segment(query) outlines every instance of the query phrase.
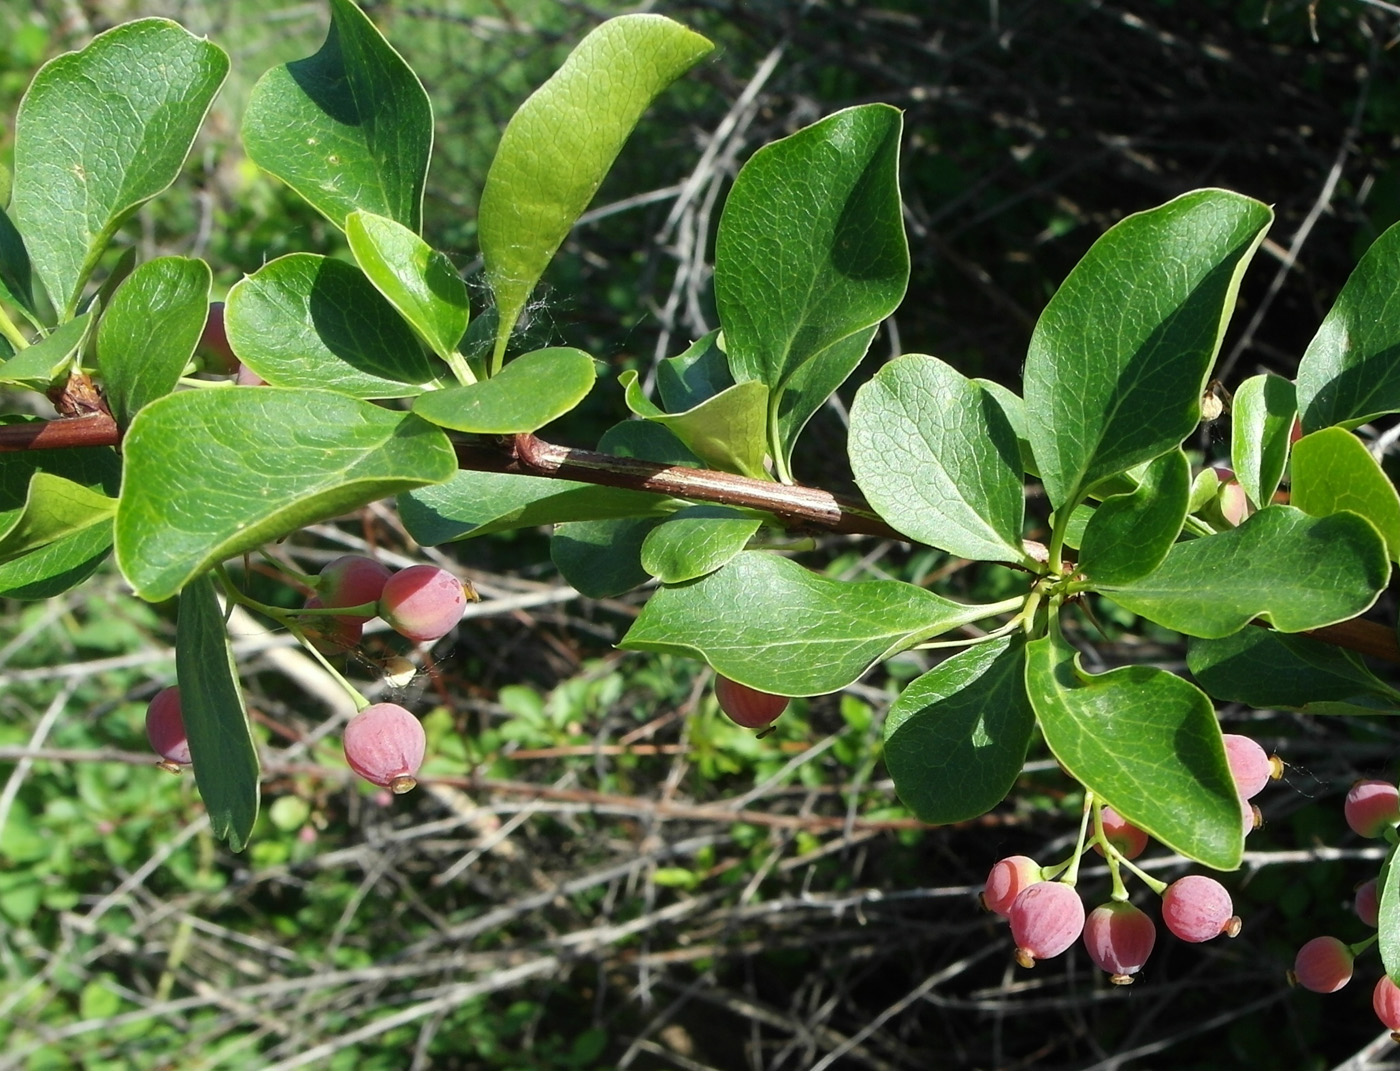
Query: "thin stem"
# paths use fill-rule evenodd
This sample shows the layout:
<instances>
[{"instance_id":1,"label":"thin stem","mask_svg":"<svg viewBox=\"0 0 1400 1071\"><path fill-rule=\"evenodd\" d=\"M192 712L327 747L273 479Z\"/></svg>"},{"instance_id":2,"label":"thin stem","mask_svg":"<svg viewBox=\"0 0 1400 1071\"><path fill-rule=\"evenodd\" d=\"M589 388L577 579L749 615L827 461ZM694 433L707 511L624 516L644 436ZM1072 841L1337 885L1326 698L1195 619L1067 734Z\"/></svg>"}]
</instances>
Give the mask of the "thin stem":
<instances>
[{"instance_id":1,"label":"thin stem","mask_svg":"<svg viewBox=\"0 0 1400 1071\"><path fill-rule=\"evenodd\" d=\"M18 351L27 348L30 344L11 319L4 308L0 306L0 332L12 345Z\"/></svg>"},{"instance_id":2,"label":"thin stem","mask_svg":"<svg viewBox=\"0 0 1400 1071\"><path fill-rule=\"evenodd\" d=\"M1168 887L1168 883L1156 878L1125 857L1120 856L1121 865L1125 866L1157 895L1161 896Z\"/></svg>"},{"instance_id":3,"label":"thin stem","mask_svg":"<svg viewBox=\"0 0 1400 1071\"><path fill-rule=\"evenodd\" d=\"M1086 789L1085 801L1076 849L1072 862L1061 881L1065 884L1073 886L1077 883L1077 878L1080 865L1086 846L1087 836L1091 815L1095 809L1095 797L1093 792Z\"/></svg>"},{"instance_id":4,"label":"thin stem","mask_svg":"<svg viewBox=\"0 0 1400 1071\"><path fill-rule=\"evenodd\" d=\"M451 369L458 382L463 385L470 385L476 383L477 379L471 370L464 356L454 350L441 355Z\"/></svg>"}]
</instances>

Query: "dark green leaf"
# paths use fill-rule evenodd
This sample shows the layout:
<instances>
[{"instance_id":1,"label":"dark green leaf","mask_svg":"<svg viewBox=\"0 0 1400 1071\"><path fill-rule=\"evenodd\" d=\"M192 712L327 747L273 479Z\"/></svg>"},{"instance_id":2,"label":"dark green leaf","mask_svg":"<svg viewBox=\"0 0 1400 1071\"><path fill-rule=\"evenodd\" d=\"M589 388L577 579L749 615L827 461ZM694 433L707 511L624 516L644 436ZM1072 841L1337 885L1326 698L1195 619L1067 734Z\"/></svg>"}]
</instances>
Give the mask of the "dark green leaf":
<instances>
[{"instance_id":1,"label":"dark green leaf","mask_svg":"<svg viewBox=\"0 0 1400 1071\"><path fill-rule=\"evenodd\" d=\"M1372 523L1385 541L1391 560L1400 560L1400 496L1376 459L1356 436L1341 427L1330 427L1305 436L1294 445L1291 466L1291 504L1311 516L1324 516L1346 510L1358 514Z\"/></svg>"},{"instance_id":2,"label":"dark green leaf","mask_svg":"<svg viewBox=\"0 0 1400 1071\"><path fill-rule=\"evenodd\" d=\"M690 409L734 385L720 331L716 329L703 336L678 356L661 361L657 367L656 384L666 412L677 413Z\"/></svg>"},{"instance_id":3,"label":"dark green leaf","mask_svg":"<svg viewBox=\"0 0 1400 1071\"><path fill-rule=\"evenodd\" d=\"M790 471L796 441L808 422L863 360L878 328L878 324L854 333L830 346L817 357L799 366L788 380L776 405L774 420L780 470ZM770 393L770 410L774 403Z\"/></svg>"},{"instance_id":4,"label":"dark green leaf","mask_svg":"<svg viewBox=\"0 0 1400 1071\"><path fill-rule=\"evenodd\" d=\"M0 298L13 303L33 319L38 313L33 289L32 266L22 238L8 214L0 208Z\"/></svg>"},{"instance_id":5,"label":"dark green leaf","mask_svg":"<svg viewBox=\"0 0 1400 1071\"><path fill-rule=\"evenodd\" d=\"M177 393L148 404L138 415L123 443L127 467L116 521L116 551L119 566L139 596L154 602L171 597L194 577L227 558L295 530L412 488L445 480L456 471L455 455L443 432L411 414L396 413L334 392L263 387L229 387Z\"/></svg>"},{"instance_id":6,"label":"dark green leaf","mask_svg":"<svg viewBox=\"0 0 1400 1071\"><path fill-rule=\"evenodd\" d=\"M921 821L938 824L968 820L980 816L1002 801L1020 774L1035 723L1025 686L1025 643L1021 636L986 641L951 657L910 684L891 707L885 723L884 758L901 800Z\"/></svg>"},{"instance_id":7,"label":"dark green leaf","mask_svg":"<svg viewBox=\"0 0 1400 1071\"><path fill-rule=\"evenodd\" d=\"M413 411L428 421L458 431L498 435L533 432L573 409L590 391L597 375L592 357L580 350L563 346L539 350L519 356L492 378L422 394L415 400Z\"/></svg>"},{"instance_id":8,"label":"dark green leaf","mask_svg":"<svg viewBox=\"0 0 1400 1071\"><path fill-rule=\"evenodd\" d=\"M421 229L421 205L433 134L431 103L417 77L367 17L349 0L331 0L331 25L322 48L312 56L271 69L254 86L241 127L244 145L251 160L283 181L340 228L349 214L359 208L396 221L416 233Z\"/></svg>"},{"instance_id":9,"label":"dark green leaf","mask_svg":"<svg viewBox=\"0 0 1400 1071\"><path fill-rule=\"evenodd\" d=\"M1258 616L1285 633L1317 628L1354 617L1370 607L1388 580L1389 568L1384 543L1367 520L1349 512L1315 519L1292 507L1274 505L1257 512L1235 529L1174 545L1160 569L1133 583L1100 585L1100 590L1125 608L1184 634L1216 639L1234 633Z\"/></svg>"},{"instance_id":10,"label":"dark green leaf","mask_svg":"<svg viewBox=\"0 0 1400 1071\"><path fill-rule=\"evenodd\" d=\"M766 424L769 390L764 384L754 381L733 385L697 404L694 408L678 413L664 413L646 398L637 382L638 376L634 370L626 370L619 377L629 409L638 416L666 427L707 467L762 479L769 477L763 462L767 445Z\"/></svg>"},{"instance_id":11,"label":"dark green leaf","mask_svg":"<svg viewBox=\"0 0 1400 1071\"><path fill-rule=\"evenodd\" d=\"M72 589L87 580L103 562L111 548L113 535L111 523L100 523L79 530L11 561L0 563L0 596L25 600L48 599Z\"/></svg>"},{"instance_id":12,"label":"dark green leaf","mask_svg":"<svg viewBox=\"0 0 1400 1071\"><path fill-rule=\"evenodd\" d=\"M12 560L95 524L108 524L115 510L116 500L83 485L46 472L35 472L31 479L26 499L22 506L0 512L0 562Z\"/></svg>"},{"instance_id":13,"label":"dark green leaf","mask_svg":"<svg viewBox=\"0 0 1400 1071\"><path fill-rule=\"evenodd\" d=\"M650 577L641 564L641 548L646 537L665 518L633 517L561 523L556 528L551 544L551 557L565 579L584 595L593 598L606 598L621 594L646 582Z\"/></svg>"},{"instance_id":14,"label":"dark green leaf","mask_svg":"<svg viewBox=\"0 0 1400 1071\"><path fill-rule=\"evenodd\" d=\"M1030 419L1027 430L1052 507L1058 508L1078 498L1091 484L1175 448L1200 423L1200 400L1235 298L1240 278L1273 217L1268 206L1224 190L1198 190L1120 221L1094 244L1047 305L1034 331L1026 363L1024 398Z\"/></svg>"},{"instance_id":15,"label":"dark green leaf","mask_svg":"<svg viewBox=\"0 0 1400 1071\"><path fill-rule=\"evenodd\" d=\"M76 310L83 285L117 228L141 204L166 188L175 179L229 66L225 52L165 19L143 19L118 26L97 36L82 50L62 55L45 64L28 88L15 122L15 163L12 208L35 270L65 320Z\"/></svg>"},{"instance_id":16,"label":"dark green leaf","mask_svg":"<svg viewBox=\"0 0 1400 1071\"><path fill-rule=\"evenodd\" d=\"M1243 810L1226 760L1221 734L1210 699L1186 680L1151 666L1127 666L1098 676L1085 673L1078 664L1078 654L1061 634L1057 617L1052 619L1051 634L1027 644L1027 692L1049 748L1068 773L1134 824L1175 851L1217 869L1228 870L1239 866L1243 843Z\"/></svg>"},{"instance_id":17,"label":"dark green leaf","mask_svg":"<svg viewBox=\"0 0 1400 1071\"><path fill-rule=\"evenodd\" d=\"M1001 406L1016 435L1021 459L1021 472L1037 475L1034 456L1029 443L1026 430L1027 422L1024 403L1021 397L1008 388L994 381L979 378L972 381L992 395Z\"/></svg>"},{"instance_id":18,"label":"dark green leaf","mask_svg":"<svg viewBox=\"0 0 1400 1071\"><path fill-rule=\"evenodd\" d=\"M1288 457L1290 436L1297 411L1295 387L1291 382L1278 375L1267 373L1245 379L1234 395L1232 406L1232 464L1237 479L1256 509L1270 504L1281 479Z\"/></svg>"},{"instance_id":19,"label":"dark green leaf","mask_svg":"<svg viewBox=\"0 0 1400 1071\"><path fill-rule=\"evenodd\" d=\"M1095 584L1127 583L1146 576L1161 565L1180 533L1185 520L1191 480L1189 463L1181 449L1176 449L1163 454L1148 464L1136 491L1107 497L1090 517L1080 540L1079 569Z\"/></svg>"},{"instance_id":20,"label":"dark green leaf","mask_svg":"<svg viewBox=\"0 0 1400 1071\"><path fill-rule=\"evenodd\" d=\"M666 583L679 583L699 577L720 567L742 551L762 523L761 519L743 511L720 505L695 505L679 511L646 535L641 548L640 561L646 572Z\"/></svg>"}]
</instances>

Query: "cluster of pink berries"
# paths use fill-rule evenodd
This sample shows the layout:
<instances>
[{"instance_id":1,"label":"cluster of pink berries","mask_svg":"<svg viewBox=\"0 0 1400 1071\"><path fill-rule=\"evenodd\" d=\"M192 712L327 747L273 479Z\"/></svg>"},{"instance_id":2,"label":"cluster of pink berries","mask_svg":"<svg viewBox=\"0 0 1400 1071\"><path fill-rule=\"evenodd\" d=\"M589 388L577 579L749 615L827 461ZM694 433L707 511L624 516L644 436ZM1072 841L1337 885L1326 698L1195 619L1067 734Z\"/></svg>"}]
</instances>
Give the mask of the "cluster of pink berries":
<instances>
[{"instance_id":1,"label":"cluster of pink berries","mask_svg":"<svg viewBox=\"0 0 1400 1071\"><path fill-rule=\"evenodd\" d=\"M1293 968L1288 973L1288 982L1319 993L1337 992L1352 979L1355 957L1377 942L1378 934L1373 932L1369 938L1349 945L1332 936L1320 936L1307 942L1298 950ZM1354 832L1366 838L1384 838L1393 844L1400 840L1400 791L1395 784L1381 780L1360 780L1348 792L1344 807L1346 820ZM1373 990L1372 1001L1374 1012L1396 1040L1400 1043L1400 988L1384 973ZM1373 930L1378 926L1379 906L1379 878L1372 878L1357 887L1353 907L1362 924Z\"/></svg>"},{"instance_id":2,"label":"cluster of pink berries","mask_svg":"<svg viewBox=\"0 0 1400 1071\"><path fill-rule=\"evenodd\" d=\"M469 598L462 582L445 569L423 563L396 572L370 558L359 555L344 555L327 564L315 581L316 593L305 601L307 610L340 609L343 613L317 616L314 640L324 653L339 653L359 645L365 624L377 615L382 618L397 632L416 643L438 640L456 627Z\"/></svg>"},{"instance_id":3,"label":"cluster of pink berries","mask_svg":"<svg viewBox=\"0 0 1400 1071\"><path fill-rule=\"evenodd\" d=\"M1161 897L1162 921L1170 933L1187 942L1200 943L1224 934L1235 937L1241 926L1227 889L1213 878L1190 874L1168 885L1144 873L1129 862L1145 849L1149 836L1109 807L1096 805L1093 847L1108 858L1115 885L1111 899L1088 913L1074 885L1080 851L1058 866L1043 867L1027 856L1011 856L998 861L991 869L981 898L986 907L1010 921L1018 963L1026 967L1063 953L1082 936L1089 958L1117 984L1130 984L1155 947L1156 926L1148 915L1129 901L1118 867L1125 863ZM1247 803L1268 781L1281 775L1282 763L1249 738L1226 734L1226 752L1250 829L1255 823L1253 804Z\"/></svg>"}]
</instances>

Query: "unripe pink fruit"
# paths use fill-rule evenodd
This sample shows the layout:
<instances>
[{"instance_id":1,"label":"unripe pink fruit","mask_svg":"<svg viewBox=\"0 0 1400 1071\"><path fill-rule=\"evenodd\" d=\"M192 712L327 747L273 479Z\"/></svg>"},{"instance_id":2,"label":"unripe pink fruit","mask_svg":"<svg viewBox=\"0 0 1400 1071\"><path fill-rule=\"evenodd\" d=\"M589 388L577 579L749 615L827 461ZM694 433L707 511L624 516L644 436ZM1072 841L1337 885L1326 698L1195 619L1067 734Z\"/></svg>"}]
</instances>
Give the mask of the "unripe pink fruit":
<instances>
[{"instance_id":1,"label":"unripe pink fruit","mask_svg":"<svg viewBox=\"0 0 1400 1071\"><path fill-rule=\"evenodd\" d=\"M209 307L206 322L196 349L202 360L205 371L215 374L233 374L239 369L240 364L227 339L224 320L225 306L223 302L212 302Z\"/></svg>"},{"instance_id":2,"label":"unripe pink fruit","mask_svg":"<svg viewBox=\"0 0 1400 1071\"><path fill-rule=\"evenodd\" d=\"M1387 975L1382 975L1373 991L1373 1009L1380 1020L1392 1033L1393 1040L1400 1041L1400 989Z\"/></svg>"},{"instance_id":3,"label":"unripe pink fruit","mask_svg":"<svg viewBox=\"0 0 1400 1071\"><path fill-rule=\"evenodd\" d=\"M417 642L437 640L451 631L460 619L467 601L462 583L445 569L427 564L410 567L393 574L384 584L379 600L379 614L400 634Z\"/></svg>"},{"instance_id":4,"label":"unripe pink fruit","mask_svg":"<svg viewBox=\"0 0 1400 1071\"><path fill-rule=\"evenodd\" d=\"M1279 763L1270 757L1260 745L1251 738L1237 734L1223 734L1223 740L1227 759L1238 791L1243 799L1252 799L1271 779L1280 775Z\"/></svg>"},{"instance_id":5,"label":"unripe pink fruit","mask_svg":"<svg viewBox=\"0 0 1400 1071\"><path fill-rule=\"evenodd\" d=\"M240 363L237 368L235 379L236 385L247 385L256 386L267 385L267 382L245 365Z\"/></svg>"},{"instance_id":6,"label":"unripe pink fruit","mask_svg":"<svg viewBox=\"0 0 1400 1071\"><path fill-rule=\"evenodd\" d=\"M721 710L734 722L744 728L757 729L768 725L784 712L790 702L788 697L765 692L734 681L721 675L716 677L715 694Z\"/></svg>"},{"instance_id":7,"label":"unripe pink fruit","mask_svg":"<svg viewBox=\"0 0 1400 1071\"><path fill-rule=\"evenodd\" d=\"M1125 819L1112 808L1105 805L1101 812L1104 833L1110 843L1125 859L1136 859L1145 849L1149 840L1148 834ZM1101 847L1097 843L1093 846L1099 854L1103 854Z\"/></svg>"},{"instance_id":8,"label":"unripe pink fruit","mask_svg":"<svg viewBox=\"0 0 1400 1071\"><path fill-rule=\"evenodd\" d=\"M1358 886L1355 893L1354 910L1358 917L1367 927L1376 928L1378 924L1378 879L1373 878Z\"/></svg>"},{"instance_id":9,"label":"unripe pink fruit","mask_svg":"<svg viewBox=\"0 0 1400 1071\"><path fill-rule=\"evenodd\" d=\"M1018 855L1001 859L991 867L981 898L983 905L989 910L1003 917L1008 916L1011 905L1021 890L1029 885L1042 881L1042 869L1035 861L1026 856Z\"/></svg>"},{"instance_id":10,"label":"unripe pink fruit","mask_svg":"<svg viewBox=\"0 0 1400 1071\"><path fill-rule=\"evenodd\" d=\"M303 629L311 643L324 655L339 655L359 645L363 635L364 619L351 615L315 615L304 619ZM323 604L320 596L311 596L306 600L305 608L309 610L323 609Z\"/></svg>"},{"instance_id":11,"label":"unripe pink fruit","mask_svg":"<svg viewBox=\"0 0 1400 1071\"><path fill-rule=\"evenodd\" d=\"M1111 901L1091 911L1084 924L1084 942L1089 955L1096 966L1112 975L1112 983L1119 985L1131 984L1133 975L1142 967L1155 945L1155 926L1150 917L1129 902Z\"/></svg>"},{"instance_id":12,"label":"unripe pink fruit","mask_svg":"<svg viewBox=\"0 0 1400 1071\"><path fill-rule=\"evenodd\" d=\"M322 569L316 583L317 593L323 605L329 608L352 607L368 604L377 604L392 573L386 566L368 557L351 554L336 558ZM349 618L369 620L374 616L374 611L344 615Z\"/></svg>"},{"instance_id":13,"label":"unripe pink fruit","mask_svg":"<svg viewBox=\"0 0 1400 1071\"><path fill-rule=\"evenodd\" d=\"M426 745L425 733L419 720L404 707L389 702L368 706L348 722L343 735L343 746L347 762L358 775L373 784L389 788L395 793L407 792L416 786L415 776L423 761Z\"/></svg>"},{"instance_id":14,"label":"unripe pink fruit","mask_svg":"<svg viewBox=\"0 0 1400 1071\"><path fill-rule=\"evenodd\" d=\"M1354 956L1348 946L1335 937L1323 936L1308 941L1298 951L1293 969L1289 974L1289 981L1315 992L1324 993L1335 992L1347 984L1352 977Z\"/></svg>"},{"instance_id":15,"label":"unripe pink fruit","mask_svg":"<svg viewBox=\"0 0 1400 1071\"><path fill-rule=\"evenodd\" d=\"M146 731L152 748L162 757L162 765L168 768L191 764L192 758L183 722L179 686L170 686L158 692L149 703L146 715Z\"/></svg>"},{"instance_id":16,"label":"unripe pink fruit","mask_svg":"<svg viewBox=\"0 0 1400 1071\"><path fill-rule=\"evenodd\" d=\"M1386 829L1400 822L1400 792L1394 784L1380 780L1362 780L1355 783L1348 792L1344 807L1346 819L1352 830L1364 837L1380 837Z\"/></svg>"},{"instance_id":17,"label":"unripe pink fruit","mask_svg":"<svg viewBox=\"0 0 1400 1071\"><path fill-rule=\"evenodd\" d=\"M1014 899L1008 915L1016 948L1016 959L1023 967L1032 967L1036 961L1053 957L1065 951L1082 933L1085 923L1085 912L1082 901L1074 888L1059 881L1044 881L1027 886Z\"/></svg>"},{"instance_id":18,"label":"unripe pink fruit","mask_svg":"<svg viewBox=\"0 0 1400 1071\"><path fill-rule=\"evenodd\" d=\"M1171 884L1164 892L1162 900L1162 918L1169 931L1180 939L1194 943L1204 942L1224 933L1231 937L1236 936L1242 927L1239 918L1233 915L1232 901L1224 887L1217 880L1201 875L1188 875Z\"/></svg>"}]
</instances>

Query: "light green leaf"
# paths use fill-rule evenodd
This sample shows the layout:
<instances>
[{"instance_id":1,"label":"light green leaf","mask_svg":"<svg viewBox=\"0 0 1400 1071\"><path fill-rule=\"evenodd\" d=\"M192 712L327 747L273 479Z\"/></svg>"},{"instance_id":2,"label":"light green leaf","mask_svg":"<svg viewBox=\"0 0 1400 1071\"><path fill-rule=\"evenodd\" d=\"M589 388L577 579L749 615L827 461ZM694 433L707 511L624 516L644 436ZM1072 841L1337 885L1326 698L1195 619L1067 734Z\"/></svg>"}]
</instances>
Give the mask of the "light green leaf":
<instances>
[{"instance_id":1,"label":"light green leaf","mask_svg":"<svg viewBox=\"0 0 1400 1071\"><path fill-rule=\"evenodd\" d=\"M1100 584L1099 589L1116 603L1166 627L1193 636L1219 638L1237 631L1258 616L1285 633L1317 628L1354 617L1370 607L1388 582L1389 567L1383 542L1369 522L1350 512L1315 519L1292 507L1274 505L1255 513L1235 529L1174 545L1162 566L1141 580L1124 584Z\"/></svg>"},{"instance_id":2,"label":"light green leaf","mask_svg":"<svg viewBox=\"0 0 1400 1071\"><path fill-rule=\"evenodd\" d=\"M647 399L641 389L636 370L626 370L619 377L628 407L636 415L666 427L708 467L760 479L770 478L764 464L767 446L766 423L769 392L765 384L754 381L730 386L685 411L677 413L665 413Z\"/></svg>"},{"instance_id":3,"label":"light green leaf","mask_svg":"<svg viewBox=\"0 0 1400 1071\"><path fill-rule=\"evenodd\" d=\"M212 272L203 260L179 257L160 257L137 266L116 290L98 326L96 342L99 367L104 381L105 395L119 424L124 428L143 405L174 390L200 338L208 315Z\"/></svg>"},{"instance_id":4,"label":"light green leaf","mask_svg":"<svg viewBox=\"0 0 1400 1071\"><path fill-rule=\"evenodd\" d=\"M625 649L667 652L702 658L721 674L749 686L781 695L817 695L837 690L857 680L876 661L959 626L989 616L986 607L959 605L913 585L891 580L844 582L821 576L790 560L768 552L746 551L715 572L686 584L665 587L652 596L619 645Z\"/></svg>"},{"instance_id":5,"label":"light green leaf","mask_svg":"<svg viewBox=\"0 0 1400 1071\"><path fill-rule=\"evenodd\" d=\"M641 548L647 536L664 518L632 517L560 523L556 528L551 543L551 558L565 579L582 594L591 598L608 598L621 594L646 582L650 577L641 564Z\"/></svg>"},{"instance_id":6,"label":"light green leaf","mask_svg":"<svg viewBox=\"0 0 1400 1071\"><path fill-rule=\"evenodd\" d=\"M1330 427L1305 436L1294 444L1291 466L1291 504L1309 515L1321 517L1346 510L1360 515L1372 523L1384 539L1391 559L1400 561L1400 496L1376 459L1356 436L1341 427Z\"/></svg>"},{"instance_id":7,"label":"light green leaf","mask_svg":"<svg viewBox=\"0 0 1400 1071\"><path fill-rule=\"evenodd\" d=\"M181 593L177 618L176 667L183 720L190 748L195 778L215 835L226 842L234 853L244 850L258 814L260 765L212 577L207 574L194 578Z\"/></svg>"},{"instance_id":8,"label":"light green leaf","mask_svg":"<svg viewBox=\"0 0 1400 1071\"><path fill-rule=\"evenodd\" d=\"M444 359L455 353L469 323L469 307L465 284L447 256L434 250L415 233L392 219L357 210L347 217L345 227L350 249L361 269L383 296L404 316L436 354Z\"/></svg>"},{"instance_id":9,"label":"light green leaf","mask_svg":"<svg viewBox=\"0 0 1400 1071\"><path fill-rule=\"evenodd\" d=\"M104 522L80 529L13 560L0 564L0 596L24 600L48 599L72 589L87 580L104 561L112 545L113 534L111 522Z\"/></svg>"},{"instance_id":10,"label":"light green leaf","mask_svg":"<svg viewBox=\"0 0 1400 1071\"><path fill-rule=\"evenodd\" d=\"M1400 868L1395 867L1396 846L1392 845L1388 850L1378 875L1378 947L1386 974L1394 981L1400 974Z\"/></svg>"},{"instance_id":11,"label":"light green leaf","mask_svg":"<svg viewBox=\"0 0 1400 1071\"><path fill-rule=\"evenodd\" d=\"M43 392L66 378L73 359L83 347L93 324L93 312L89 311L61 325L46 337L23 350L0 365L0 383L9 383Z\"/></svg>"},{"instance_id":12,"label":"light green leaf","mask_svg":"<svg viewBox=\"0 0 1400 1071\"><path fill-rule=\"evenodd\" d=\"M1025 641L1015 636L986 641L951 657L911 683L891 707L884 726L884 758L901 801L923 822L941 824L977 818L1002 801L1020 775L1036 720L1025 687Z\"/></svg>"},{"instance_id":13,"label":"light green leaf","mask_svg":"<svg viewBox=\"0 0 1400 1071\"><path fill-rule=\"evenodd\" d=\"M1232 465L1237 479L1256 509L1270 504L1278 487L1288 458L1290 437L1297 412L1296 393L1293 383L1276 374L1267 373L1247 378L1235 393L1232 405Z\"/></svg>"},{"instance_id":14,"label":"light green leaf","mask_svg":"<svg viewBox=\"0 0 1400 1071\"><path fill-rule=\"evenodd\" d=\"M646 572L666 583L681 583L712 572L739 554L762 525L761 519L743 511L716 505L697 505L682 509L647 534L641 546L640 561Z\"/></svg>"},{"instance_id":15,"label":"light green leaf","mask_svg":"<svg viewBox=\"0 0 1400 1071\"><path fill-rule=\"evenodd\" d=\"M1079 569L1096 585L1127 583L1147 576L1163 562L1180 533L1185 520L1191 481L1189 463L1181 449L1176 449L1163 454L1148 464L1136 491L1107 497L1090 517L1080 539Z\"/></svg>"},{"instance_id":16,"label":"light green leaf","mask_svg":"<svg viewBox=\"0 0 1400 1071\"><path fill-rule=\"evenodd\" d=\"M418 395L434 382L442 367L431 360L401 316L358 269L344 262L318 255L294 253L269 262L229 290L224 321L230 344L243 364L274 386L330 389L361 398L391 398Z\"/></svg>"},{"instance_id":17,"label":"light green leaf","mask_svg":"<svg viewBox=\"0 0 1400 1071\"><path fill-rule=\"evenodd\" d=\"M608 20L584 37L557 72L521 105L504 132L483 188L478 213L480 246L500 317L492 366L499 367L512 330L530 294L553 255L596 192L636 122L658 94L714 48L707 39L660 15L634 14Z\"/></svg>"},{"instance_id":18,"label":"light green leaf","mask_svg":"<svg viewBox=\"0 0 1400 1071\"><path fill-rule=\"evenodd\" d=\"M116 520L116 552L119 566L139 596L153 602L171 597L193 578L225 559L303 527L412 488L444 480L456 471L455 455L443 432L411 414L397 413L335 392L264 387L230 387L177 393L151 403L137 415L124 441L126 472Z\"/></svg>"},{"instance_id":19,"label":"light green leaf","mask_svg":"<svg viewBox=\"0 0 1400 1071\"><path fill-rule=\"evenodd\" d=\"M665 412L679 413L693 408L734 385L723 343L722 333L717 328L700 338L678 356L662 360L657 367L656 382Z\"/></svg>"},{"instance_id":20,"label":"light green leaf","mask_svg":"<svg viewBox=\"0 0 1400 1071\"><path fill-rule=\"evenodd\" d=\"M90 526L109 521L115 511L116 500L76 482L45 472L35 472L31 479L26 500L22 506L0 512L0 562L7 562Z\"/></svg>"},{"instance_id":21,"label":"light green leaf","mask_svg":"<svg viewBox=\"0 0 1400 1071\"><path fill-rule=\"evenodd\" d=\"M1128 666L1096 676L1083 672L1076 650L1063 638L1057 617L1052 617L1051 634L1027 644L1026 688L1048 746L1067 772L1134 824L1175 851L1217 869L1230 870L1239 866L1243 844L1243 810L1226 759L1220 730L1209 697L1183 679L1153 666Z\"/></svg>"},{"instance_id":22,"label":"light green leaf","mask_svg":"<svg viewBox=\"0 0 1400 1071\"><path fill-rule=\"evenodd\" d=\"M1050 502L1056 509L1078 498L1091 484L1175 448L1200 423L1200 399L1236 297L1239 280L1273 217L1269 207L1229 191L1207 189L1185 194L1157 208L1126 217L1097 240L1047 305L1034 331L1026 363L1024 398L1030 419L1027 431Z\"/></svg>"},{"instance_id":23,"label":"light green leaf","mask_svg":"<svg viewBox=\"0 0 1400 1071\"><path fill-rule=\"evenodd\" d=\"M568 347L552 347L521 355L490 379L423 394L415 400L413 411L424 419L458 431L497 435L533 432L573 409L588 393L597 379L594 361L586 352Z\"/></svg>"},{"instance_id":24,"label":"light green leaf","mask_svg":"<svg viewBox=\"0 0 1400 1071\"><path fill-rule=\"evenodd\" d=\"M244 116L242 134L245 150L254 162L283 181L337 226L344 227L347 215L358 208L392 219L415 233L421 229L422 197L434 133L429 97L413 72L372 23L350 0L330 0L332 22L323 46L315 55L268 70L253 88Z\"/></svg>"},{"instance_id":25,"label":"light green leaf","mask_svg":"<svg viewBox=\"0 0 1400 1071\"><path fill-rule=\"evenodd\" d=\"M138 206L168 187L175 179L228 69L228 57L221 49L165 19L144 19L120 25L97 36L84 49L51 59L36 75L24 97L15 122L13 212L35 270L64 320L75 312L85 282L117 229Z\"/></svg>"},{"instance_id":26,"label":"light green leaf","mask_svg":"<svg viewBox=\"0 0 1400 1071\"><path fill-rule=\"evenodd\" d=\"M858 390L850 412L849 452L856 483L872 506L896 529L914 539L964 558L1022 563L1028 560L1020 539L1025 507L1017 436L998 400L943 362L928 356L910 353L887 364Z\"/></svg>"}]
</instances>

